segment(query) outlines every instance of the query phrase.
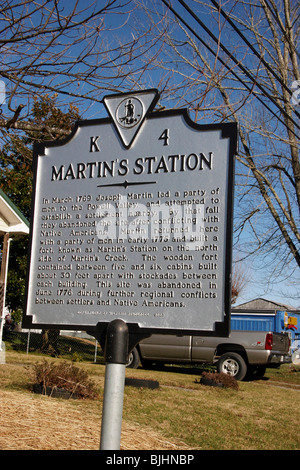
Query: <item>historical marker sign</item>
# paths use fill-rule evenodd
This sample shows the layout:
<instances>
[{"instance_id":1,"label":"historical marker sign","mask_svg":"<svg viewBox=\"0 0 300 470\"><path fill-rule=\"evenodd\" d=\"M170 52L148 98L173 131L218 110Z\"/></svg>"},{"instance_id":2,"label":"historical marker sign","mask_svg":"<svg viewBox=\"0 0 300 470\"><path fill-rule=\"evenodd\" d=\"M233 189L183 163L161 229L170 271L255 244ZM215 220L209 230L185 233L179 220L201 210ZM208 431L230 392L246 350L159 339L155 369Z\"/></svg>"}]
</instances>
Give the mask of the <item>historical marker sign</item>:
<instances>
[{"instance_id":1,"label":"historical marker sign","mask_svg":"<svg viewBox=\"0 0 300 470\"><path fill-rule=\"evenodd\" d=\"M151 112L157 100L156 89L143 92L108 96L103 100L111 117L107 119L79 122L69 139L55 143L46 143L35 148L35 184L26 308L23 326L89 329L100 323L106 324L117 318L146 330L194 332L210 334L227 334L230 314L230 289L233 174L233 163L236 144L236 128L235 124L198 125L191 121L186 110Z\"/></svg>"}]
</instances>

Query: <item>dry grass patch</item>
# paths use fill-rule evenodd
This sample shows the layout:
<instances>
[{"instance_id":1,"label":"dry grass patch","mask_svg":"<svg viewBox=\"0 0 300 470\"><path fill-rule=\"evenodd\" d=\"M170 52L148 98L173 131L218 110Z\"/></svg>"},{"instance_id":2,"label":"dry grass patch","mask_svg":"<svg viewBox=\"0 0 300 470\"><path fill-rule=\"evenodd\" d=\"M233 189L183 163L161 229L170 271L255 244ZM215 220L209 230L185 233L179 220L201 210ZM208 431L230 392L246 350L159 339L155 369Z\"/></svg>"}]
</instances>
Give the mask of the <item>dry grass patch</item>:
<instances>
[{"instance_id":1,"label":"dry grass patch","mask_svg":"<svg viewBox=\"0 0 300 470\"><path fill-rule=\"evenodd\" d=\"M79 401L54 399L46 396L33 394L29 392L25 392L6 390L0 390L0 413L1 419L0 450L98 450L100 441L101 417L101 403L95 404L91 402L89 408ZM166 450L187 449L190 448L178 440L167 439L152 429L123 421L121 441L121 450Z\"/></svg>"},{"instance_id":2,"label":"dry grass patch","mask_svg":"<svg viewBox=\"0 0 300 470\"><path fill-rule=\"evenodd\" d=\"M126 375L134 378L158 380L160 387L154 390L126 386L123 411L123 428L121 442L121 450L181 450L186 449L225 450L298 450L300 446L300 437L296 431L300 418L300 409L295 405L299 402L300 392L298 384L294 390L272 385L268 380L250 383L239 383L239 390L203 386L195 381L200 375L189 374L187 370L173 372L170 368L166 371L127 370ZM88 372L90 377L95 381L100 393L100 399L72 400L63 400L34 394L29 391L30 381L27 368L15 362L0 366L0 449L17 450L25 449L48 450L98 450L100 441L101 415L105 367L101 365L81 362L79 367ZM286 382L294 377L295 373L284 376ZM27 366L30 362L29 357L24 356ZM34 358L32 364L41 359Z\"/></svg>"},{"instance_id":3,"label":"dry grass patch","mask_svg":"<svg viewBox=\"0 0 300 470\"><path fill-rule=\"evenodd\" d=\"M101 395L104 383L103 377L104 367L86 367L97 372L94 377L100 388L100 399L88 400L72 400L57 399L33 393L29 390L32 379L32 375L29 368L19 364L6 364L0 366L0 450L98 450L100 442L101 419L102 403ZM121 441L121 450L175 450L190 449L185 443L177 439L169 439L150 427L127 421L123 419Z\"/></svg>"}]
</instances>

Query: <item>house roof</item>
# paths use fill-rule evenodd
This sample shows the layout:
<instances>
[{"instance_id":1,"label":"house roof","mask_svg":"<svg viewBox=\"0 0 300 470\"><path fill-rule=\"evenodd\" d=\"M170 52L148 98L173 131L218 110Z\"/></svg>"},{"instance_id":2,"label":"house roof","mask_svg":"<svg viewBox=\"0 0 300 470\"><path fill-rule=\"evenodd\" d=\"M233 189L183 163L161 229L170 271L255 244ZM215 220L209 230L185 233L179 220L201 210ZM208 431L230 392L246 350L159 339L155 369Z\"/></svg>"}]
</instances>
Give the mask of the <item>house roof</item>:
<instances>
[{"instance_id":1,"label":"house roof","mask_svg":"<svg viewBox=\"0 0 300 470\"><path fill-rule=\"evenodd\" d=\"M0 188L0 234L8 233L13 234L29 234L29 223L25 217L15 205Z\"/></svg>"},{"instance_id":2,"label":"house roof","mask_svg":"<svg viewBox=\"0 0 300 470\"><path fill-rule=\"evenodd\" d=\"M274 301L262 298L258 298L239 305L232 308L232 311L237 310L276 310L280 309L284 310L293 311L297 310L296 308L289 305Z\"/></svg>"}]
</instances>

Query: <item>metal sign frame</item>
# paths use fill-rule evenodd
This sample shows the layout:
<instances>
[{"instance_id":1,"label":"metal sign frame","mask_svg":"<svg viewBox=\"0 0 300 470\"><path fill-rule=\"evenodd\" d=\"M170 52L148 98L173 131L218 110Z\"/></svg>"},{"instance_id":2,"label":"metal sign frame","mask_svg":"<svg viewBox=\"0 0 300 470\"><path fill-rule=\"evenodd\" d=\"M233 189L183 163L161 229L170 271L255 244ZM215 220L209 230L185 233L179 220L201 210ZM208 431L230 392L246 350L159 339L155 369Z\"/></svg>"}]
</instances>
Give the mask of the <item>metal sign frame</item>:
<instances>
[{"instance_id":1,"label":"metal sign frame","mask_svg":"<svg viewBox=\"0 0 300 470\"><path fill-rule=\"evenodd\" d=\"M190 328L181 328L169 326L165 327L141 326L139 322L125 320L128 326L131 346L141 339L154 333L167 334L182 334L216 336L228 336L230 329L231 291L232 238L233 210L234 163L237 141L237 127L235 123L227 123L203 125L196 123L190 119L187 110L170 110L158 112L151 112L153 106L150 102L148 106L147 116L143 116L141 126L143 130L148 123L160 123L166 118L170 119L177 118L182 120L191 132L204 133L218 131L221 139L228 139L227 175L222 175L226 180L226 205L224 211L225 225L223 241L224 252L223 293L223 321L214 323L214 329L194 329L192 324ZM114 124L112 117L86 121L78 121L71 134L65 139L53 142L45 142L35 145L33 159L34 175L31 224L28 263L28 275L26 293L26 304L23 319L23 328L37 328L75 330L83 330L94 336L101 339L105 334L106 329L113 317L105 321L95 321L95 324L89 324L73 322L65 324L57 322L43 322L35 321L31 313L31 306L28 302L30 286L32 282L31 274L32 264L32 255L37 248L35 242L36 232L40 230L39 221L35 216L35 208L42 196L41 185L41 177L38 182L39 166L41 159L49 158L48 151L54 148L65 148L81 130L108 125L112 128ZM134 139L139 140L140 130L134 134L129 146L123 143L123 151L131 151L130 147ZM129 181L124 177L119 185L126 189ZM118 95L124 102L124 97L131 96L138 96L138 93ZM97 151L99 142L95 138L91 143ZM115 134L115 139L119 140L120 136ZM161 135L161 139L168 137ZM155 103L158 97L155 96Z\"/></svg>"}]
</instances>

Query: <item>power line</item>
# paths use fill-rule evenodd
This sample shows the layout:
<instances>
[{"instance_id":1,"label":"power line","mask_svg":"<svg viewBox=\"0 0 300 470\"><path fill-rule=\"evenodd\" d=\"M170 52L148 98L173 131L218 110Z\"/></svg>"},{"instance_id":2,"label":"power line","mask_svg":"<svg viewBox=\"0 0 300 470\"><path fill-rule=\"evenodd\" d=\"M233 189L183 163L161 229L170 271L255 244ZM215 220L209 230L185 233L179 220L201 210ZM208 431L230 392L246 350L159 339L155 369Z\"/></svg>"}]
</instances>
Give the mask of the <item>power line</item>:
<instances>
[{"instance_id":1,"label":"power line","mask_svg":"<svg viewBox=\"0 0 300 470\"><path fill-rule=\"evenodd\" d=\"M264 94L280 111L284 116L292 122L300 131L300 127L289 115L272 97L255 79L251 74L230 52L215 36L206 26L200 19L186 4L184 0L178 0L179 2L197 22L210 36L217 44L219 44L221 48L226 54L242 71Z\"/></svg>"},{"instance_id":2,"label":"power line","mask_svg":"<svg viewBox=\"0 0 300 470\"><path fill-rule=\"evenodd\" d=\"M219 10L222 15L230 25L243 40L261 62L266 68L274 77L289 94L292 95L292 90L286 86L286 85L283 81L267 62L266 62L264 58L252 45L244 35L234 23L229 16L222 8L217 2L216 0L211 0L211 3ZM300 113L298 113L295 109L295 114L299 117L300 117ZM267 7L268 5L266 1Z\"/></svg>"},{"instance_id":3,"label":"power line","mask_svg":"<svg viewBox=\"0 0 300 470\"><path fill-rule=\"evenodd\" d=\"M286 31L284 29L280 23L280 22L277 15L275 13L271 7L268 3L267 0L265 0L265 3L267 7L271 13L274 18L276 22L280 28L284 36L287 37ZM295 47L293 47L294 51L300 60L300 55Z\"/></svg>"},{"instance_id":4,"label":"power line","mask_svg":"<svg viewBox=\"0 0 300 470\"><path fill-rule=\"evenodd\" d=\"M162 0L162 1L168 8L179 20L179 21L187 27L199 41L202 45L206 47L211 54L216 57L227 70L230 71L235 78L242 83L247 90L252 93L253 92L252 88L237 75L228 65L221 57L217 56L214 50L195 32L192 28L174 9L166 0ZM264 102L263 102L259 96L256 97L260 101L267 107ZM276 118L277 117L275 113L270 109L269 109L273 114Z\"/></svg>"},{"instance_id":5,"label":"power line","mask_svg":"<svg viewBox=\"0 0 300 470\"><path fill-rule=\"evenodd\" d=\"M293 130L288 127L284 121L279 117L276 114L249 86L245 81L235 73L215 52L194 30L171 5L167 0L161 0L165 5L178 19L181 23L185 25L200 42L203 45L211 52L232 75L241 83L242 83L247 90L255 95L255 96L269 112L285 126L286 126L295 137L298 138L298 136ZM178 0L182 5L194 18L207 33L211 36L213 40L219 44L227 55L239 66L251 81L252 83L257 85L263 92L264 95L268 96L274 105L281 110L281 111L287 118L293 122L296 127L300 129L299 125L283 110L263 88L257 84L255 80L251 75L232 55L218 40L196 15L189 8L182 0Z\"/></svg>"}]
</instances>

